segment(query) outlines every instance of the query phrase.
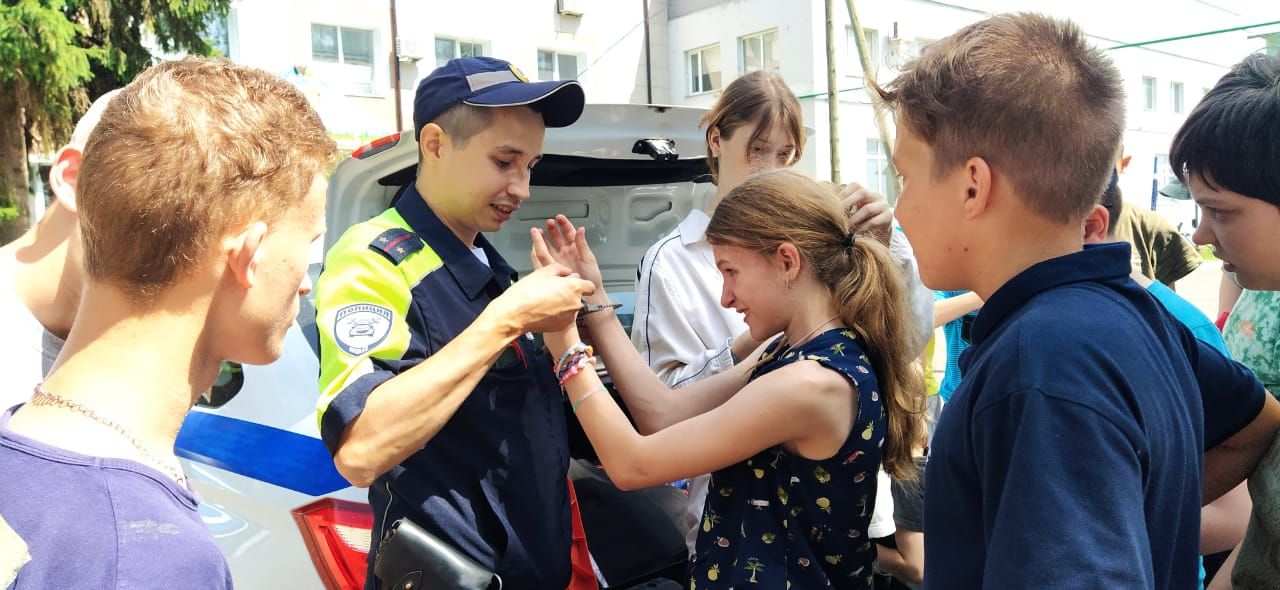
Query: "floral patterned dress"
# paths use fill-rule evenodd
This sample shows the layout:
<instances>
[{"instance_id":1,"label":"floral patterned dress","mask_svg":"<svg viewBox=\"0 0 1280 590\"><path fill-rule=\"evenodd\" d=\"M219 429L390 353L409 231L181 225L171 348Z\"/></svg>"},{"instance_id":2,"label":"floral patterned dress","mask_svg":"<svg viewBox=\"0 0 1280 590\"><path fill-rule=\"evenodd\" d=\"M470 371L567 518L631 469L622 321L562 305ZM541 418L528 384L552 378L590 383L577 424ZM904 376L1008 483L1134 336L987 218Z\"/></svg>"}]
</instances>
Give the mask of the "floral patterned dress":
<instances>
[{"instance_id":1,"label":"floral patterned dress","mask_svg":"<svg viewBox=\"0 0 1280 590\"><path fill-rule=\"evenodd\" d=\"M769 347L751 376L751 380L798 360L813 360L842 374L856 386L858 397L857 419L848 439L830 459L815 461L791 454L781 446L771 447L747 460L713 473L691 570L691 590L757 587L774 589L871 588L875 553L867 533L875 501L876 481L887 424L874 372L858 338L851 330L837 329L825 332L793 349L782 348L780 340Z\"/></svg>"}]
</instances>

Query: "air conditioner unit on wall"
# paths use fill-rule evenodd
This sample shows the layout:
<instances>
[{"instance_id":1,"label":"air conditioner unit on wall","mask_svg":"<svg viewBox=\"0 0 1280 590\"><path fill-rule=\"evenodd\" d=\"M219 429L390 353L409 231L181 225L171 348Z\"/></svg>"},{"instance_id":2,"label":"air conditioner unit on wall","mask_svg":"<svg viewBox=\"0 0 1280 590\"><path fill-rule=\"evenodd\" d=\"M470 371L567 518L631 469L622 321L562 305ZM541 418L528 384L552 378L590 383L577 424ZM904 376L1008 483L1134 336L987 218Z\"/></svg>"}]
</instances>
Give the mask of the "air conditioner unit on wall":
<instances>
[{"instance_id":1,"label":"air conditioner unit on wall","mask_svg":"<svg viewBox=\"0 0 1280 590\"><path fill-rule=\"evenodd\" d=\"M410 61L415 62L421 60L424 56L421 50L419 42L415 39L409 38L399 37L396 39L397 51L397 56L400 61Z\"/></svg>"},{"instance_id":2,"label":"air conditioner unit on wall","mask_svg":"<svg viewBox=\"0 0 1280 590\"><path fill-rule=\"evenodd\" d=\"M921 46L920 40L916 39L908 39L900 37L888 38L887 50L884 56L884 65L894 69L899 69L908 62L918 56Z\"/></svg>"},{"instance_id":3,"label":"air conditioner unit on wall","mask_svg":"<svg viewBox=\"0 0 1280 590\"><path fill-rule=\"evenodd\" d=\"M583 15L583 9L586 2L585 0L557 0L557 9L559 14L567 16L575 16L579 17Z\"/></svg>"}]
</instances>

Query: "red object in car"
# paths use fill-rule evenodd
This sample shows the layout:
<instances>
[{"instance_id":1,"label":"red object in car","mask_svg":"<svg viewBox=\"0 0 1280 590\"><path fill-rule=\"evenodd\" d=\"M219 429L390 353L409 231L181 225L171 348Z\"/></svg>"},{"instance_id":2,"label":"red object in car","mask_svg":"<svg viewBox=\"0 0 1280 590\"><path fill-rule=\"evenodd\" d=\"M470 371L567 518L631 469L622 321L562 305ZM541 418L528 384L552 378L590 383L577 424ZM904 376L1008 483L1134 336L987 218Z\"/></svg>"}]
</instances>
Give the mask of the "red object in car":
<instances>
[{"instance_id":1,"label":"red object in car","mask_svg":"<svg viewBox=\"0 0 1280 590\"><path fill-rule=\"evenodd\" d=\"M355 159L363 159L367 157L381 152L396 144L399 140L401 133L397 132L375 140L368 144L361 146L352 153L351 157Z\"/></svg>"},{"instance_id":2,"label":"red object in car","mask_svg":"<svg viewBox=\"0 0 1280 590\"><path fill-rule=\"evenodd\" d=\"M292 511L314 565L328 590L361 590L364 586L367 569L367 557L371 541L373 516L367 504L331 498L325 498Z\"/></svg>"}]
</instances>

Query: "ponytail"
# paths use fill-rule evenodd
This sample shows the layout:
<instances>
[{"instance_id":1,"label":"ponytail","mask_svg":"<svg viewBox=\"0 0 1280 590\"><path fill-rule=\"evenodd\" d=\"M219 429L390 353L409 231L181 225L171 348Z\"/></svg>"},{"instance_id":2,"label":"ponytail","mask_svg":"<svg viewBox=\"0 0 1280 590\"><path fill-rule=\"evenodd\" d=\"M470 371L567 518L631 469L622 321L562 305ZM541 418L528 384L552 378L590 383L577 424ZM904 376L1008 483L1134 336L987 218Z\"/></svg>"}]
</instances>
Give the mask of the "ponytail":
<instances>
[{"instance_id":1,"label":"ponytail","mask_svg":"<svg viewBox=\"0 0 1280 590\"><path fill-rule=\"evenodd\" d=\"M870 234L849 234L835 189L785 168L757 175L740 184L719 204L705 235L712 244L731 245L760 252L770 252L783 242L793 243L809 262L815 278L830 290L841 321L863 339L878 381L880 394L886 411L888 431L883 448L883 467L891 477L901 480L913 480L916 472L912 452L923 437L924 382L910 345L911 324L907 293L900 265L891 256L887 247Z\"/></svg>"},{"instance_id":2,"label":"ponytail","mask_svg":"<svg viewBox=\"0 0 1280 590\"><path fill-rule=\"evenodd\" d=\"M913 330L908 303L908 296L900 265L893 259L887 247L870 235L858 234L847 251L848 271L843 273L834 272L832 289L842 321L860 334L869 345L868 354L876 373L886 411L888 432L883 450L883 465L886 472L896 480L911 480L916 473L913 456L914 447L924 438L923 416L924 388L923 376L915 360L908 336Z\"/></svg>"}]
</instances>

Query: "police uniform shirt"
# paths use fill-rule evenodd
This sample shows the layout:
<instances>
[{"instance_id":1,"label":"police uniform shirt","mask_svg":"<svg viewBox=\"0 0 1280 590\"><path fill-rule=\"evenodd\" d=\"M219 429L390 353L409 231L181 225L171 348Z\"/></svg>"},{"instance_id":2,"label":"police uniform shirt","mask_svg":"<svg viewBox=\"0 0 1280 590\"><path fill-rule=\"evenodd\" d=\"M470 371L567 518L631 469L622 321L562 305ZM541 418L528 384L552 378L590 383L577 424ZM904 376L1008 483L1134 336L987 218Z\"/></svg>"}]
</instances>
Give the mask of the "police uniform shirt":
<instances>
[{"instance_id":1,"label":"police uniform shirt","mask_svg":"<svg viewBox=\"0 0 1280 590\"><path fill-rule=\"evenodd\" d=\"M387 527L399 518L408 517L503 578L504 588L564 588L570 576L570 524L566 475L569 457L561 396L547 353L526 334L511 343L452 417L422 449L376 480L369 490L374 517L372 557ZM383 382L417 365L456 338L516 277L515 271L482 235L475 242L489 262L487 266L442 223L414 186L409 186L395 205L378 216L349 228L327 254L326 266L316 285L317 324L320 334L321 375L318 414L323 441L333 453L344 429L362 412L371 393Z\"/></svg>"}]
</instances>

